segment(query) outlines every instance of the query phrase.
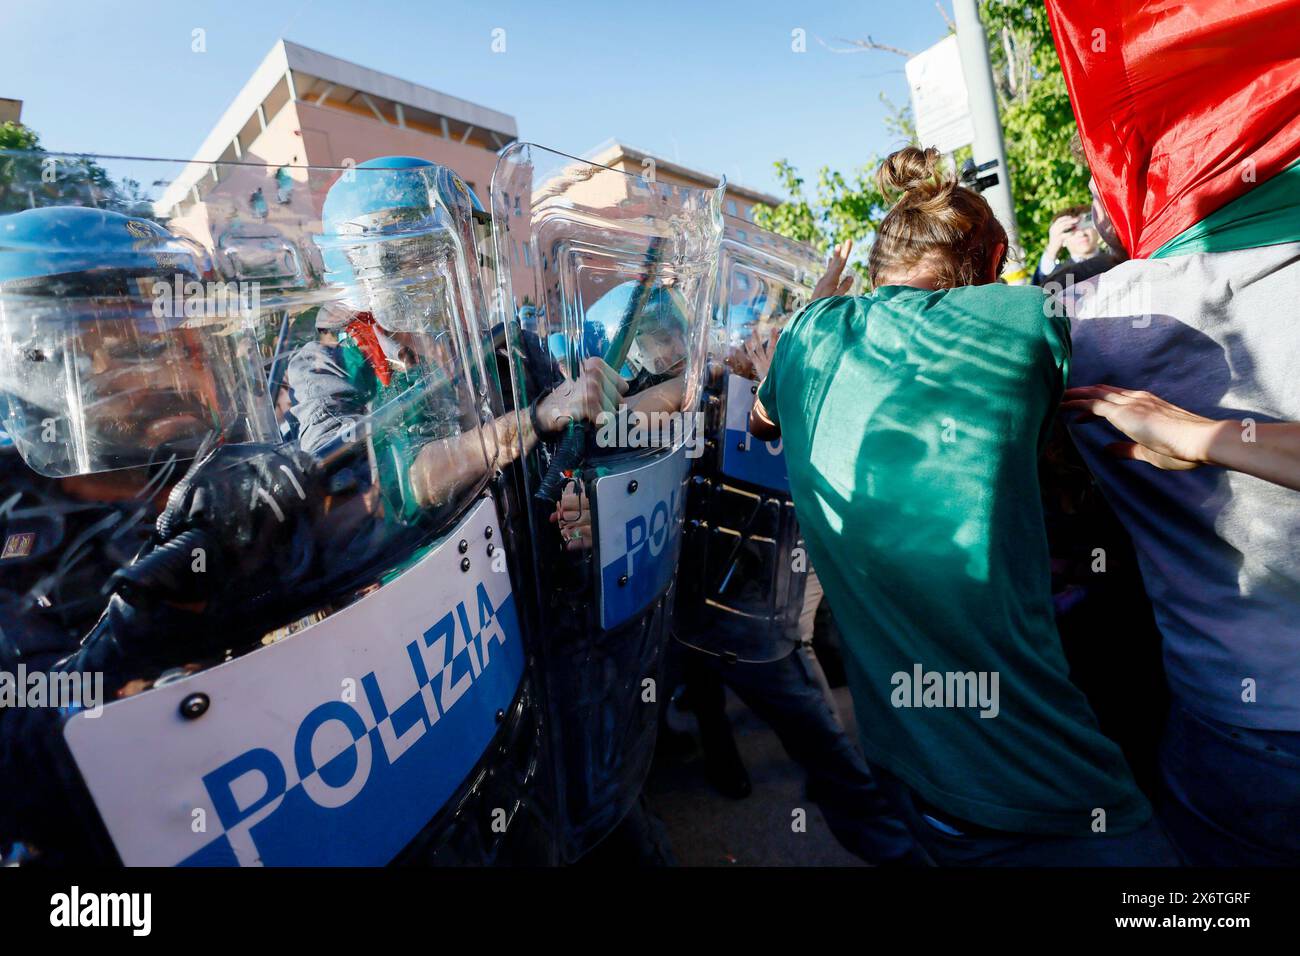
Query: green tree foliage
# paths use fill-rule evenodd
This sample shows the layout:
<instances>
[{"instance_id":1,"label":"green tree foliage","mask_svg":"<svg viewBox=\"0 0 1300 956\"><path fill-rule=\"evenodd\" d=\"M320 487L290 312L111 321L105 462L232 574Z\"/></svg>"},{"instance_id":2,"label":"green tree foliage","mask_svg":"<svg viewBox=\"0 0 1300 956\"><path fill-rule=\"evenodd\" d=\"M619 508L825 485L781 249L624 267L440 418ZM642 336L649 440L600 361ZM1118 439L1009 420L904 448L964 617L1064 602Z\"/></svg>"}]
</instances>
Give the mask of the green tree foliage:
<instances>
[{"instance_id":1,"label":"green tree foliage","mask_svg":"<svg viewBox=\"0 0 1300 956\"><path fill-rule=\"evenodd\" d=\"M1038 0L983 0L981 7L995 79L1021 243L1031 261L1046 244L1051 219L1063 208L1090 201L1087 169L1074 158L1069 144L1077 128L1048 22L1045 4Z\"/></svg>"},{"instance_id":2,"label":"green tree foliage","mask_svg":"<svg viewBox=\"0 0 1300 956\"><path fill-rule=\"evenodd\" d=\"M48 153L41 147L38 134L25 125L6 122L0 126L0 213L11 213L39 206L75 204L109 209L133 215L148 215L150 207L138 183L131 179L114 180L102 166L90 157Z\"/></svg>"},{"instance_id":3,"label":"green tree foliage","mask_svg":"<svg viewBox=\"0 0 1300 956\"><path fill-rule=\"evenodd\" d=\"M981 14L985 26L998 95L1021 243L1027 260L1032 262L1045 244L1051 219L1060 209L1089 200L1087 171L1073 156L1069 145L1076 127L1043 4L1040 0L983 0ZM869 240L890 204L875 185L874 174L881 157L874 156L847 176L824 167L818 170L815 192L808 194L806 180L784 159L774 164L789 201L771 210L755 209L755 220L759 225L795 239L814 243L823 251L842 239ZM885 101L892 109L886 126L901 144L916 141L910 110ZM954 156L958 165L971 154L965 147Z\"/></svg>"},{"instance_id":4,"label":"green tree foliage","mask_svg":"<svg viewBox=\"0 0 1300 956\"><path fill-rule=\"evenodd\" d=\"M30 150L39 147L39 141L36 133L22 124L7 121L0 125L0 150Z\"/></svg>"},{"instance_id":5,"label":"green tree foliage","mask_svg":"<svg viewBox=\"0 0 1300 956\"><path fill-rule=\"evenodd\" d=\"M790 200L774 208L759 206L754 209L754 221L762 227L796 240L809 243L825 253L833 243L847 238L864 239L872 235L889 206L872 179L868 167L858 168L849 178L824 166L819 171L814 195L810 196L805 192L805 181L790 163L782 159L775 164L783 188Z\"/></svg>"}]
</instances>

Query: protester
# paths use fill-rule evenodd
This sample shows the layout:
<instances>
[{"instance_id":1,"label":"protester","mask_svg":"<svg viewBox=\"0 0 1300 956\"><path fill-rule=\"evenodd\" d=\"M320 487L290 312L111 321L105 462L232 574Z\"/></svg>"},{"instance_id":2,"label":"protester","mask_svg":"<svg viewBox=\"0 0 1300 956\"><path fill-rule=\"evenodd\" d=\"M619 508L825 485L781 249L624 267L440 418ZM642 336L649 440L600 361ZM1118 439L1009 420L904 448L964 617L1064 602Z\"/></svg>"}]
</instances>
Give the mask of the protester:
<instances>
[{"instance_id":1,"label":"protester","mask_svg":"<svg viewBox=\"0 0 1300 956\"><path fill-rule=\"evenodd\" d=\"M1293 488L1292 426L1277 421L1300 417L1294 390L1294 348L1289 306L1300 294L1300 243L1263 248L1134 260L1068 294L1075 349L1073 408L1104 418L1134 440L1117 451L1172 471L1130 466L1114 458L1115 431L1097 424L1073 424L1074 440L1133 538L1164 641L1165 664L1173 700L1161 757L1170 830L1188 861L1206 865L1292 864L1300 858L1300 672L1296 653L1300 615L1300 514ZM1160 399L1090 383L1134 382L1165 397ZM1221 464L1245 474L1190 467L1198 463Z\"/></svg>"},{"instance_id":2,"label":"protester","mask_svg":"<svg viewBox=\"0 0 1300 956\"><path fill-rule=\"evenodd\" d=\"M1300 419L1294 303L1300 298L1300 125L1292 5L1207 3L1185 30L1159 31L1158 12L1126 17L1125 34L1144 37L1142 75L1115 69L1126 50L1099 57L1088 46L1099 25L1096 14L1051 0L1048 9L1093 181L1094 214L1132 259L1063 295L1074 342L1071 401L1107 402L1085 406L1133 438L1118 460L1110 450L1121 436L1102 420L1071 425L1078 447L1134 541L1160 630L1172 703L1161 751L1162 819L1187 862L1203 865L1294 865L1300 858L1300 503L1294 492L1245 473L1203 467L1164 471L1123 460L1124 455L1179 468L1207 457L1277 480L1287 474L1288 423ZM1097 390L1097 384L1148 389L1160 400L1119 388ZM1184 416L1230 423L1207 427Z\"/></svg>"},{"instance_id":3,"label":"protester","mask_svg":"<svg viewBox=\"0 0 1300 956\"><path fill-rule=\"evenodd\" d=\"M903 194L881 224L868 262L875 292L863 297L834 296L814 302L786 329L750 419L756 437L784 439L793 497L810 554L843 635L847 670L864 750L930 855L940 864L1172 864L1177 860L1115 744L1102 735L1083 695L1070 681L1053 616L1043 515L1038 495L1038 455L1062 393L1069 359L1068 326L1048 313L1041 290L998 285L1008 239L984 198L938 173L939 152L908 147L890 155L877 174L883 191ZM832 260L833 283L843 269L843 247Z\"/></svg>"},{"instance_id":4,"label":"protester","mask_svg":"<svg viewBox=\"0 0 1300 956\"><path fill-rule=\"evenodd\" d=\"M1048 243L1035 270L1032 280L1034 285L1065 284L1068 276L1070 282L1079 282L1105 271L1117 263L1117 257L1101 247L1101 239L1088 204L1081 204L1062 210L1050 223ZM1058 257L1063 248L1069 254L1064 262L1058 262Z\"/></svg>"}]
</instances>

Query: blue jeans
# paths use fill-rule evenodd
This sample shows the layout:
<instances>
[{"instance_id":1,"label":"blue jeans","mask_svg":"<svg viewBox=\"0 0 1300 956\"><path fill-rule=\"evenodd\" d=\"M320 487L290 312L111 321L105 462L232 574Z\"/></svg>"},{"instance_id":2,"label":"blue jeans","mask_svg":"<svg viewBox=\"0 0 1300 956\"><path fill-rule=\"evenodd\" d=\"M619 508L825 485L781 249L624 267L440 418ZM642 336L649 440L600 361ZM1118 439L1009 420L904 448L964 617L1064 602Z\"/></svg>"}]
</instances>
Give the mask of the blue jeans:
<instances>
[{"instance_id":1,"label":"blue jeans","mask_svg":"<svg viewBox=\"0 0 1300 956\"><path fill-rule=\"evenodd\" d=\"M1207 866L1300 866L1300 732L1257 730L1231 725L1196 714L1174 701L1161 747L1160 768L1163 787L1161 817L1188 864Z\"/></svg>"},{"instance_id":2,"label":"blue jeans","mask_svg":"<svg viewBox=\"0 0 1300 956\"><path fill-rule=\"evenodd\" d=\"M1017 833L992 830L947 816L926 805L902 781L880 768L873 767L873 772L926 852L940 866L1097 867L1141 866L1146 867L1179 866L1178 853L1155 818L1137 830L1126 834L1099 833L1080 837Z\"/></svg>"}]
</instances>

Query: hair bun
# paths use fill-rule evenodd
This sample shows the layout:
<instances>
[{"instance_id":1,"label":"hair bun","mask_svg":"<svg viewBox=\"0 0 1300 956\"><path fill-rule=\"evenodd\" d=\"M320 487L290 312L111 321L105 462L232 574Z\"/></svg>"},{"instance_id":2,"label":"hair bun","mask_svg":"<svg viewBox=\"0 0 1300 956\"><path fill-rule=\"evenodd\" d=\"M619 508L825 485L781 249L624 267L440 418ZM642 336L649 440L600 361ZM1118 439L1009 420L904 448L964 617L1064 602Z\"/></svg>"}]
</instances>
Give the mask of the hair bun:
<instances>
[{"instance_id":1,"label":"hair bun","mask_svg":"<svg viewBox=\"0 0 1300 956\"><path fill-rule=\"evenodd\" d=\"M938 185L937 174L939 168L940 154L936 147L922 148L908 145L892 153L884 160L877 173L877 181L882 191L887 195L894 193L904 193L924 187Z\"/></svg>"}]
</instances>

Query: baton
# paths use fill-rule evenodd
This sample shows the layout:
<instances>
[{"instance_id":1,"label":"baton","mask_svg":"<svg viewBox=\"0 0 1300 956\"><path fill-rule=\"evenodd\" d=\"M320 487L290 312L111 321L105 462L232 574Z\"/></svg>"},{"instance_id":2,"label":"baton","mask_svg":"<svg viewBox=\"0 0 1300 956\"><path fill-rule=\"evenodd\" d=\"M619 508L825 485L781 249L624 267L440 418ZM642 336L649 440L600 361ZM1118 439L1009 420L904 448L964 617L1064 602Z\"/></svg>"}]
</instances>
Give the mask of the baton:
<instances>
[{"instance_id":1,"label":"baton","mask_svg":"<svg viewBox=\"0 0 1300 956\"><path fill-rule=\"evenodd\" d=\"M642 319L652 286L652 271L659 258L664 238L655 236L650 242L643 261L637 287L630 299L620 320L618 327L605 352L603 361L617 372L623 366ZM551 462L534 497L549 504L558 501L569 472L582 463L591 423L570 421L565 434L552 457Z\"/></svg>"}]
</instances>

